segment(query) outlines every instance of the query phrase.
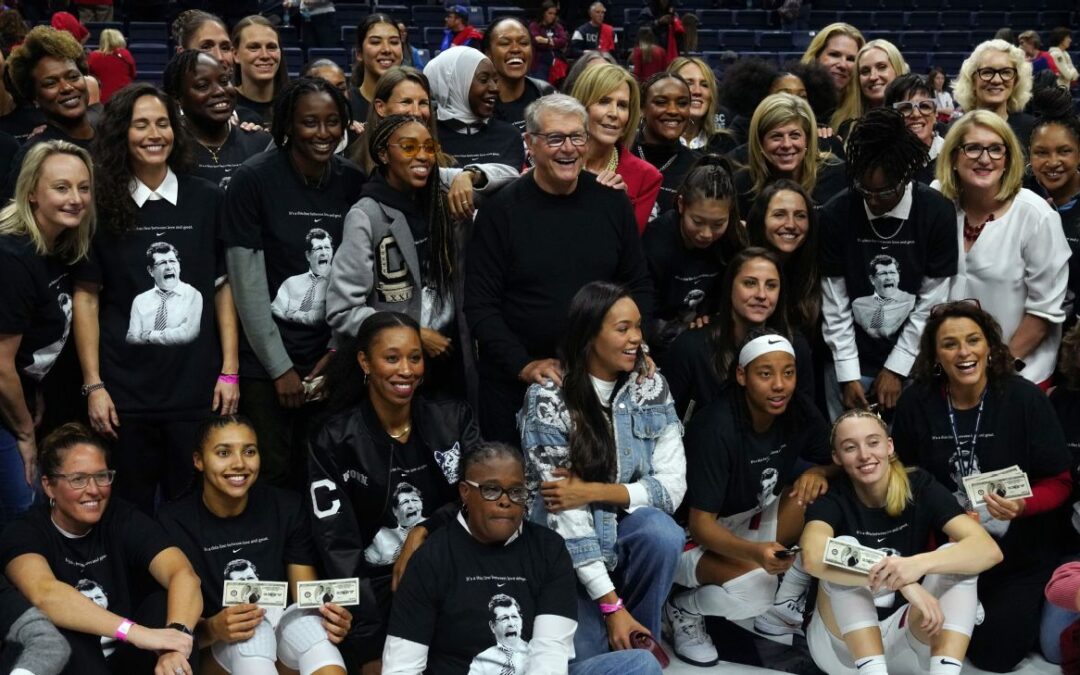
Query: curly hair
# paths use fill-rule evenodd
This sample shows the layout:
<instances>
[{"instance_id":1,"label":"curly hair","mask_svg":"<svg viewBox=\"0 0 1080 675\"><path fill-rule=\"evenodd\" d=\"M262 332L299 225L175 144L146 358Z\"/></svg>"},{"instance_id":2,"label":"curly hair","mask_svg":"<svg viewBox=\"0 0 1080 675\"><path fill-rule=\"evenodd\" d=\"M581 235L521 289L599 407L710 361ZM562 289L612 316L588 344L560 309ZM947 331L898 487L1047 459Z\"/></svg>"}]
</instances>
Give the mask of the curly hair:
<instances>
[{"instance_id":1,"label":"curly hair","mask_svg":"<svg viewBox=\"0 0 1080 675\"><path fill-rule=\"evenodd\" d=\"M94 192L98 210L99 222L115 233L125 233L135 224L136 206L131 197L130 185L135 175L129 150L128 135L136 102L142 97L149 96L158 99L166 109L174 138L167 164L176 174L187 173L194 165L190 136L184 127L177 102L156 86L146 83L135 83L117 92L106 104L102 120L92 144L91 155L96 159Z\"/></svg>"},{"instance_id":2,"label":"curly hair","mask_svg":"<svg viewBox=\"0 0 1080 675\"><path fill-rule=\"evenodd\" d=\"M84 49L70 33L59 31L47 26L37 26L28 33L21 45L13 50L7 62L6 71L17 93L23 100L32 101L36 99L36 84L33 72L39 62L46 57L72 61L83 76L89 73Z\"/></svg>"},{"instance_id":3,"label":"curly hair","mask_svg":"<svg viewBox=\"0 0 1080 675\"><path fill-rule=\"evenodd\" d=\"M902 115L891 108L883 107L867 111L854 125L845 144L846 169L849 180L860 183L876 170L881 170L889 185L907 184L929 161L927 146L908 129Z\"/></svg>"},{"instance_id":4,"label":"curly hair","mask_svg":"<svg viewBox=\"0 0 1080 675\"><path fill-rule=\"evenodd\" d=\"M294 124L295 110L300 99L304 96L311 94L326 93L332 98L338 111L343 131L348 128L352 121L351 109L344 95L340 90L322 78L299 78L287 83L276 97L271 125L271 133L276 146L280 148L284 147Z\"/></svg>"},{"instance_id":5,"label":"curly hair","mask_svg":"<svg viewBox=\"0 0 1080 675\"><path fill-rule=\"evenodd\" d=\"M946 376L942 373L937 360L937 335L940 328L947 319L966 318L977 324L986 339L989 349L987 368L988 378L991 384L1014 373L1014 359L1007 344L1003 339L1000 325L992 315L973 302L959 301L942 304L932 308L921 337L919 353L910 374L917 382L946 384Z\"/></svg>"},{"instance_id":6,"label":"curly hair","mask_svg":"<svg viewBox=\"0 0 1080 675\"><path fill-rule=\"evenodd\" d=\"M789 74L799 78L803 83L806 93L806 98L819 124L829 119L837 107L838 101L837 93L828 70L817 62L806 63L797 61L793 61L786 64L779 75Z\"/></svg>"},{"instance_id":7,"label":"curly hair","mask_svg":"<svg viewBox=\"0 0 1080 675\"><path fill-rule=\"evenodd\" d=\"M1026 59L1021 49L1000 38L981 42L966 60L962 63L959 74L953 84L955 101L965 110L972 111L979 108L976 94L977 88L977 71L983 55L989 51L998 51L1006 54L1017 73L1010 96L1007 102L1007 110L1011 113L1023 110L1032 96L1033 83L1032 66Z\"/></svg>"},{"instance_id":8,"label":"curly hair","mask_svg":"<svg viewBox=\"0 0 1080 675\"><path fill-rule=\"evenodd\" d=\"M723 82L719 94L719 102L736 114L749 118L764 98L769 95L770 86L780 73L774 63L755 58L746 58L738 61L725 70Z\"/></svg>"}]
</instances>

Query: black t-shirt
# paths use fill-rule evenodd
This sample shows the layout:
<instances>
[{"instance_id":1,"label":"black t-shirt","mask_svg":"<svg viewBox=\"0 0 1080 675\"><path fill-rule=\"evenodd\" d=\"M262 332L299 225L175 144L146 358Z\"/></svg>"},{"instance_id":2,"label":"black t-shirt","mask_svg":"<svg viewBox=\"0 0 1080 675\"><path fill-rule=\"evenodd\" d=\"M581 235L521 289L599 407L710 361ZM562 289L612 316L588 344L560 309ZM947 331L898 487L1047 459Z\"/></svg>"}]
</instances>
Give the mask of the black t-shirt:
<instances>
[{"instance_id":1,"label":"black t-shirt","mask_svg":"<svg viewBox=\"0 0 1080 675\"><path fill-rule=\"evenodd\" d=\"M100 373L119 412L157 418L190 415L200 416L209 411L222 357L215 312L216 280L224 275L224 259L217 231L223 191L200 177L179 175L176 206L164 199L148 200L137 209L133 229L120 235L105 226L96 231L89 258L74 268L75 280L100 284Z\"/></svg>"},{"instance_id":2,"label":"black t-shirt","mask_svg":"<svg viewBox=\"0 0 1080 675\"><path fill-rule=\"evenodd\" d=\"M708 309L715 284L724 271L720 252L721 242L714 242L708 249L688 248L682 237L679 212L673 209L662 214L650 223L643 234L642 245L656 291L655 318L667 321L678 319L687 322Z\"/></svg>"},{"instance_id":3,"label":"black t-shirt","mask_svg":"<svg viewBox=\"0 0 1080 675\"><path fill-rule=\"evenodd\" d=\"M1038 387L1015 374L993 383L987 391L974 456L971 452L971 440L978 408L957 412L957 432L961 447L957 449L949 419L945 395L937 385L915 383L904 391L896 407L892 431L896 452L905 464L926 469L960 501L964 499L961 475L998 470L1017 465L1026 473L1032 486L1043 478L1057 475L1069 469L1071 460L1060 424L1048 399ZM1012 520L1001 543L1008 566L1010 559L1037 560L1055 547L1055 541L1045 535L1057 520L1055 511Z\"/></svg>"},{"instance_id":4,"label":"black t-shirt","mask_svg":"<svg viewBox=\"0 0 1080 675\"><path fill-rule=\"evenodd\" d=\"M857 496L849 478L845 475L830 482L828 491L807 507L805 522L821 521L831 526L835 536L853 536L864 546L885 551L892 555L909 556L927 551L932 539L952 519L965 513L947 489L921 468L909 469L912 497L899 517L891 517L884 508L868 508Z\"/></svg>"},{"instance_id":5,"label":"black t-shirt","mask_svg":"<svg viewBox=\"0 0 1080 675\"><path fill-rule=\"evenodd\" d=\"M4 300L0 304L0 334L22 336L15 358L15 365L22 382L28 406L34 401L33 386L41 381L55 362L70 335L72 308L72 281L69 267L56 257L38 255L32 241L26 236L1 235L0 240L0 288L4 288Z\"/></svg>"},{"instance_id":6,"label":"black t-shirt","mask_svg":"<svg viewBox=\"0 0 1080 675\"><path fill-rule=\"evenodd\" d=\"M223 238L227 247L240 247L263 251L272 311L287 352L301 374L308 372L325 353L331 332L325 321L325 291L334 249L341 243L344 216L357 200L365 178L364 173L354 164L335 155L331 160L327 175L319 186L309 186L292 166L287 150L274 149L251 158L233 173L223 210ZM242 376L265 379L268 375L249 345L243 340L240 347L240 371Z\"/></svg>"},{"instance_id":7,"label":"black t-shirt","mask_svg":"<svg viewBox=\"0 0 1080 675\"><path fill-rule=\"evenodd\" d=\"M14 195L15 187L26 153L33 147L39 143L55 140L63 140L89 151L93 139L77 139L70 136L54 125L48 124L42 132L28 137L11 161L7 176L0 199L0 204L6 204ZM1 165L0 172L5 170Z\"/></svg>"},{"instance_id":8,"label":"black t-shirt","mask_svg":"<svg viewBox=\"0 0 1080 675\"><path fill-rule=\"evenodd\" d=\"M661 356L659 362L675 402L677 412L681 417L685 414L692 400L696 411L720 396L727 384L727 372L722 379L717 375L709 334L712 328L707 327L699 329L688 330L679 335ZM810 345L802 333L795 331L791 340L796 357L796 391L808 398L813 399L815 390L814 363Z\"/></svg>"},{"instance_id":9,"label":"black t-shirt","mask_svg":"<svg viewBox=\"0 0 1080 675\"><path fill-rule=\"evenodd\" d=\"M287 564L314 566L317 560L307 515L301 497L294 493L258 481L249 492L247 506L242 514L229 518L221 518L210 512L203 502L201 485L184 497L163 506L157 514L162 526L188 558L202 582L203 616L210 617L220 612L224 583L227 579L255 579L265 581L288 581Z\"/></svg>"},{"instance_id":10,"label":"black t-shirt","mask_svg":"<svg viewBox=\"0 0 1080 675\"><path fill-rule=\"evenodd\" d=\"M14 137L17 142L22 143L26 141L35 128L46 124L46 119L39 109L31 103L18 106L7 115L0 117L0 131Z\"/></svg>"},{"instance_id":11,"label":"black t-shirt","mask_svg":"<svg viewBox=\"0 0 1080 675\"><path fill-rule=\"evenodd\" d=\"M690 168L699 157L699 153L680 144L673 146L659 146L643 144L635 144L632 150L637 156L655 166L662 173L662 182L653 211L652 218L675 208L675 199L677 192Z\"/></svg>"},{"instance_id":12,"label":"black t-shirt","mask_svg":"<svg viewBox=\"0 0 1080 675\"><path fill-rule=\"evenodd\" d=\"M371 103L361 95L356 87L350 87L349 102L353 119L362 122L366 121Z\"/></svg>"},{"instance_id":13,"label":"black t-shirt","mask_svg":"<svg viewBox=\"0 0 1080 675\"><path fill-rule=\"evenodd\" d=\"M41 503L7 526L0 538L0 564L4 569L15 558L25 554L36 554L44 557L56 579L74 587L102 607L120 616L131 617L144 598L144 594L159 587L149 573L149 566L156 556L172 545L159 524L133 506L114 496L110 500L100 521L83 537L68 537L53 524L47 503ZM109 654L114 646L113 639L61 629L62 634L72 643L81 643L86 651L104 647ZM78 663L68 665L64 673L79 673Z\"/></svg>"},{"instance_id":14,"label":"black t-shirt","mask_svg":"<svg viewBox=\"0 0 1080 675\"><path fill-rule=\"evenodd\" d=\"M232 172L248 159L267 150L272 142L270 134L261 131L249 132L237 127L232 127L226 141L215 154L200 143L193 143L196 164L191 173L207 180L223 189L227 188Z\"/></svg>"},{"instance_id":15,"label":"black t-shirt","mask_svg":"<svg viewBox=\"0 0 1080 675\"><path fill-rule=\"evenodd\" d=\"M456 159L458 166L465 166L483 163L500 163L519 169L525 164L524 144L521 133L513 124L497 119L491 119L485 124L478 127L479 131L467 134L458 132L444 121L438 121L438 135L442 150Z\"/></svg>"},{"instance_id":16,"label":"black t-shirt","mask_svg":"<svg viewBox=\"0 0 1080 675\"><path fill-rule=\"evenodd\" d=\"M388 634L430 647L426 672L432 675L498 674L505 675L524 675L528 648L537 615L554 615L577 621L576 578L563 539L552 530L524 521L520 535L507 545L485 545L474 539L458 521L432 534L410 561L394 599ZM503 638L504 649L499 648L496 635Z\"/></svg>"},{"instance_id":17,"label":"black t-shirt","mask_svg":"<svg viewBox=\"0 0 1080 675\"><path fill-rule=\"evenodd\" d=\"M526 77L524 91L519 98L511 102L503 102L500 98L496 101L494 112L494 118L511 124L521 133L525 132L524 110L530 104L544 95L539 88L530 78Z\"/></svg>"},{"instance_id":18,"label":"black t-shirt","mask_svg":"<svg viewBox=\"0 0 1080 675\"><path fill-rule=\"evenodd\" d=\"M910 213L906 221L890 217L868 221L862 197L851 189L843 191L821 208L822 231L820 264L822 277L841 277L845 280L853 316L860 363L864 372L875 372L881 368L895 345L909 316L914 309L923 279L951 277L957 273L958 249L954 205L928 186L914 183Z\"/></svg>"},{"instance_id":19,"label":"black t-shirt","mask_svg":"<svg viewBox=\"0 0 1080 675\"><path fill-rule=\"evenodd\" d=\"M754 432L747 410L742 387L727 387L721 398L699 410L687 427L684 442L687 459L687 503L690 507L723 517L761 512L779 497L784 487L792 484L795 478L795 465L799 457L818 465L829 463L828 427L810 399L797 396L789 404L789 410L764 433Z\"/></svg>"},{"instance_id":20,"label":"black t-shirt","mask_svg":"<svg viewBox=\"0 0 1080 675\"><path fill-rule=\"evenodd\" d=\"M241 120L246 122L251 121L260 124L266 128L269 128L272 118L274 101L262 102L255 101L243 95L237 90L236 97L236 103L237 115Z\"/></svg>"},{"instance_id":21,"label":"black t-shirt","mask_svg":"<svg viewBox=\"0 0 1080 675\"><path fill-rule=\"evenodd\" d=\"M19 141L14 137L9 134L0 131L0 167L10 167L14 158L18 153L20 145Z\"/></svg>"},{"instance_id":22,"label":"black t-shirt","mask_svg":"<svg viewBox=\"0 0 1080 675\"><path fill-rule=\"evenodd\" d=\"M811 193L811 199L817 207L826 203L836 195L848 187L844 161L834 158L829 161L819 165L816 182ZM752 191L753 183L748 169L739 169L733 177L740 217L745 219L758 193ZM766 184L773 182L769 179Z\"/></svg>"}]
</instances>

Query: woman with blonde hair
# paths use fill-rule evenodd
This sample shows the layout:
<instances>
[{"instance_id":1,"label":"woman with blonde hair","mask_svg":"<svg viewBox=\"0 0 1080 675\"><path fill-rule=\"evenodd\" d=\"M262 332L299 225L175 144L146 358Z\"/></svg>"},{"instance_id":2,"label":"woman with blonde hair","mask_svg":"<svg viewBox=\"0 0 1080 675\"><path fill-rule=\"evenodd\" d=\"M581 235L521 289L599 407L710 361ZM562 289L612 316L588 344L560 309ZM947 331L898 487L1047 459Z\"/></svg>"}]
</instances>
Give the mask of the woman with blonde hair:
<instances>
[{"instance_id":1,"label":"woman with blonde hair","mask_svg":"<svg viewBox=\"0 0 1080 675\"><path fill-rule=\"evenodd\" d=\"M954 97L961 108L968 111L989 110L1007 122L1026 152L1035 120L1033 116L1024 112L1024 108L1031 99L1033 87L1032 66L1026 60L1022 49L1003 40L995 39L980 43L963 63L959 74L953 83Z\"/></svg>"},{"instance_id":2,"label":"woman with blonde hair","mask_svg":"<svg viewBox=\"0 0 1080 675\"><path fill-rule=\"evenodd\" d=\"M127 43L122 33L115 29L105 29L101 31L99 49L90 53L87 60L89 71L100 83L100 101L105 104L114 93L131 83L136 75L136 65L130 52L126 49Z\"/></svg>"},{"instance_id":3,"label":"woman with blonde hair","mask_svg":"<svg viewBox=\"0 0 1080 675\"><path fill-rule=\"evenodd\" d=\"M838 104L847 98L847 92L857 87L854 75L857 54L866 41L859 30L847 23L833 23L818 32L810 43L801 59L802 63L818 63L827 69L836 91L836 99ZM838 109L830 121L830 126L836 128L845 118L838 114L842 111Z\"/></svg>"},{"instance_id":4,"label":"woman with blonde hair","mask_svg":"<svg viewBox=\"0 0 1080 675\"><path fill-rule=\"evenodd\" d=\"M1069 248L1058 214L1043 198L1022 186L1026 163L1018 139L1004 119L989 110L975 110L952 125L939 155L935 183L946 198L955 201L960 257L949 295L952 299L975 298L999 321L1013 358L1024 360L1023 377L1044 387L1049 387L1066 314L1063 305L1067 289Z\"/></svg>"},{"instance_id":5,"label":"woman with blonde hair","mask_svg":"<svg viewBox=\"0 0 1080 675\"><path fill-rule=\"evenodd\" d=\"M668 72L679 75L689 84L691 92L690 116L681 140L682 144L694 150L709 152L719 151L724 148L717 147L723 139L722 132L723 127L718 118L718 85L714 72L703 59L691 56L680 56L669 65Z\"/></svg>"},{"instance_id":6,"label":"woman with blonde hair","mask_svg":"<svg viewBox=\"0 0 1080 675\"><path fill-rule=\"evenodd\" d=\"M841 415L833 426L830 441L833 463L841 468L841 476L829 480L829 490L808 506L801 541L801 561L807 573L821 580L817 603L806 637L811 655L818 668L831 674L886 675L889 663L914 655L918 660L917 673L959 675L976 621L978 576L1003 559L997 544L978 523L967 516L948 491L924 469L907 469L897 456L885 422L872 411L853 409ZM927 543L941 530L953 541L928 551ZM879 608L897 607L886 619L879 620ZM866 562L864 548L881 554ZM897 603L896 593L903 596L907 603Z\"/></svg>"},{"instance_id":7,"label":"woman with blonde hair","mask_svg":"<svg viewBox=\"0 0 1080 675\"><path fill-rule=\"evenodd\" d=\"M785 93L768 95L756 109L750 123L748 143L748 167L735 174L735 184L738 195L740 213L747 213L754 198L771 181L782 178L794 180L810 193L816 205L820 205L846 187L843 162L829 153L820 150L815 116L807 100Z\"/></svg>"},{"instance_id":8,"label":"woman with blonde hair","mask_svg":"<svg viewBox=\"0 0 1080 675\"><path fill-rule=\"evenodd\" d=\"M856 85L848 89L834 116L837 123L834 127L843 138L853 122L862 117L867 110L883 105L886 86L897 77L908 73L910 69L897 47L887 40L878 39L866 43L859 51L856 57Z\"/></svg>"},{"instance_id":9,"label":"woman with blonde hair","mask_svg":"<svg viewBox=\"0 0 1080 675\"><path fill-rule=\"evenodd\" d=\"M35 145L27 154L16 182L14 199L0 213L0 285L6 289L5 300L0 306L0 467L0 525L29 508L33 500L37 449L34 432L42 413L39 385L55 362L70 334L72 285L68 266L86 258L96 221L92 195L92 163L87 151L62 141L51 141Z\"/></svg>"},{"instance_id":10,"label":"woman with blonde hair","mask_svg":"<svg viewBox=\"0 0 1080 675\"><path fill-rule=\"evenodd\" d=\"M637 130L640 118L640 92L637 82L631 73L621 66L604 63L588 69L575 81L572 95L586 107L589 137L585 155L585 169L596 174L613 172L621 176L626 185L627 195L631 200L640 232L644 230L657 198L662 181L662 175L656 167L627 150Z\"/></svg>"}]
</instances>

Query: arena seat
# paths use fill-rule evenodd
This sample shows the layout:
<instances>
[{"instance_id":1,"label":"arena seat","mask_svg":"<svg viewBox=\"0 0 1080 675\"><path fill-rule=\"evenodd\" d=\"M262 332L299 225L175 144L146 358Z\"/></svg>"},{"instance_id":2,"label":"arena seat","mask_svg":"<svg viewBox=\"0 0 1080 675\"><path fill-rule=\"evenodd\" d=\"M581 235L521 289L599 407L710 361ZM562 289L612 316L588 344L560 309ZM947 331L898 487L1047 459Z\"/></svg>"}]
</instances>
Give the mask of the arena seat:
<instances>
[{"instance_id":1,"label":"arena seat","mask_svg":"<svg viewBox=\"0 0 1080 675\"><path fill-rule=\"evenodd\" d=\"M125 36L129 43L154 43L167 42L170 38L169 31L166 23L162 22L129 22Z\"/></svg>"}]
</instances>

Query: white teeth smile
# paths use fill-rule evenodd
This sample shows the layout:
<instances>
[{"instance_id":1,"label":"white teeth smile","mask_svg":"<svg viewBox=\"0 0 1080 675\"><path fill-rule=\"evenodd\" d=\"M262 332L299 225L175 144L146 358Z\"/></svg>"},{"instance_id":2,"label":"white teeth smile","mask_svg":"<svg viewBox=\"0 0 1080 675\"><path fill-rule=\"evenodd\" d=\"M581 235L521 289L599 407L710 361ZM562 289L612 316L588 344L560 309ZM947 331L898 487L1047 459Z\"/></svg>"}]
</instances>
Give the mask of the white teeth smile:
<instances>
[{"instance_id":1,"label":"white teeth smile","mask_svg":"<svg viewBox=\"0 0 1080 675\"><path fill-rule=\"evenodd\" d=\"M968 361L964 362L957 363L957 368L963 371L973 370L978 363L975 361Z\"/></svg>"},{"instance_id":2,"label":"white teeth smile","mask_svg":"<svg viewBox=\"0 0 1080 675\"><path fill-rule=\"evenodd\" d=\"M311 145L316 151L321 152L327 152L331 150L333 146L329 143L315 142Z\"/></svg>"},{"instance_id":3,"label":"white teeth smile","mask_svg":"<svg viewBox=\"0 0 1080 675\"><path fill-rule=\"evenodd\" d=\"M93 500L89 501L85 501L80 503L81 506L88 509L97 509L100 505L100 500Z\"/></svg>"},{"instance_id":4,"label":"white teeth smile","mask_svg":"<svg viewBox=\"0 0 1080 675\"><path fill-rule=\"evenodd\" d=\"M248 481L248 476L244 475L226 475L224 477L229 484L235 486L239 487L244 485Z\"/></svg>"},{"instance_id":5,"label":"white teeth smile","mask_svg":"<svg viewBox=\"0 0 1080 675\"><path fill-rule=\"evenodd\" d=\"M524 61L522 58L514 57L506 60L505 63L508 66L520 66L524 65Z\"/></svg>"}]
</instances>

